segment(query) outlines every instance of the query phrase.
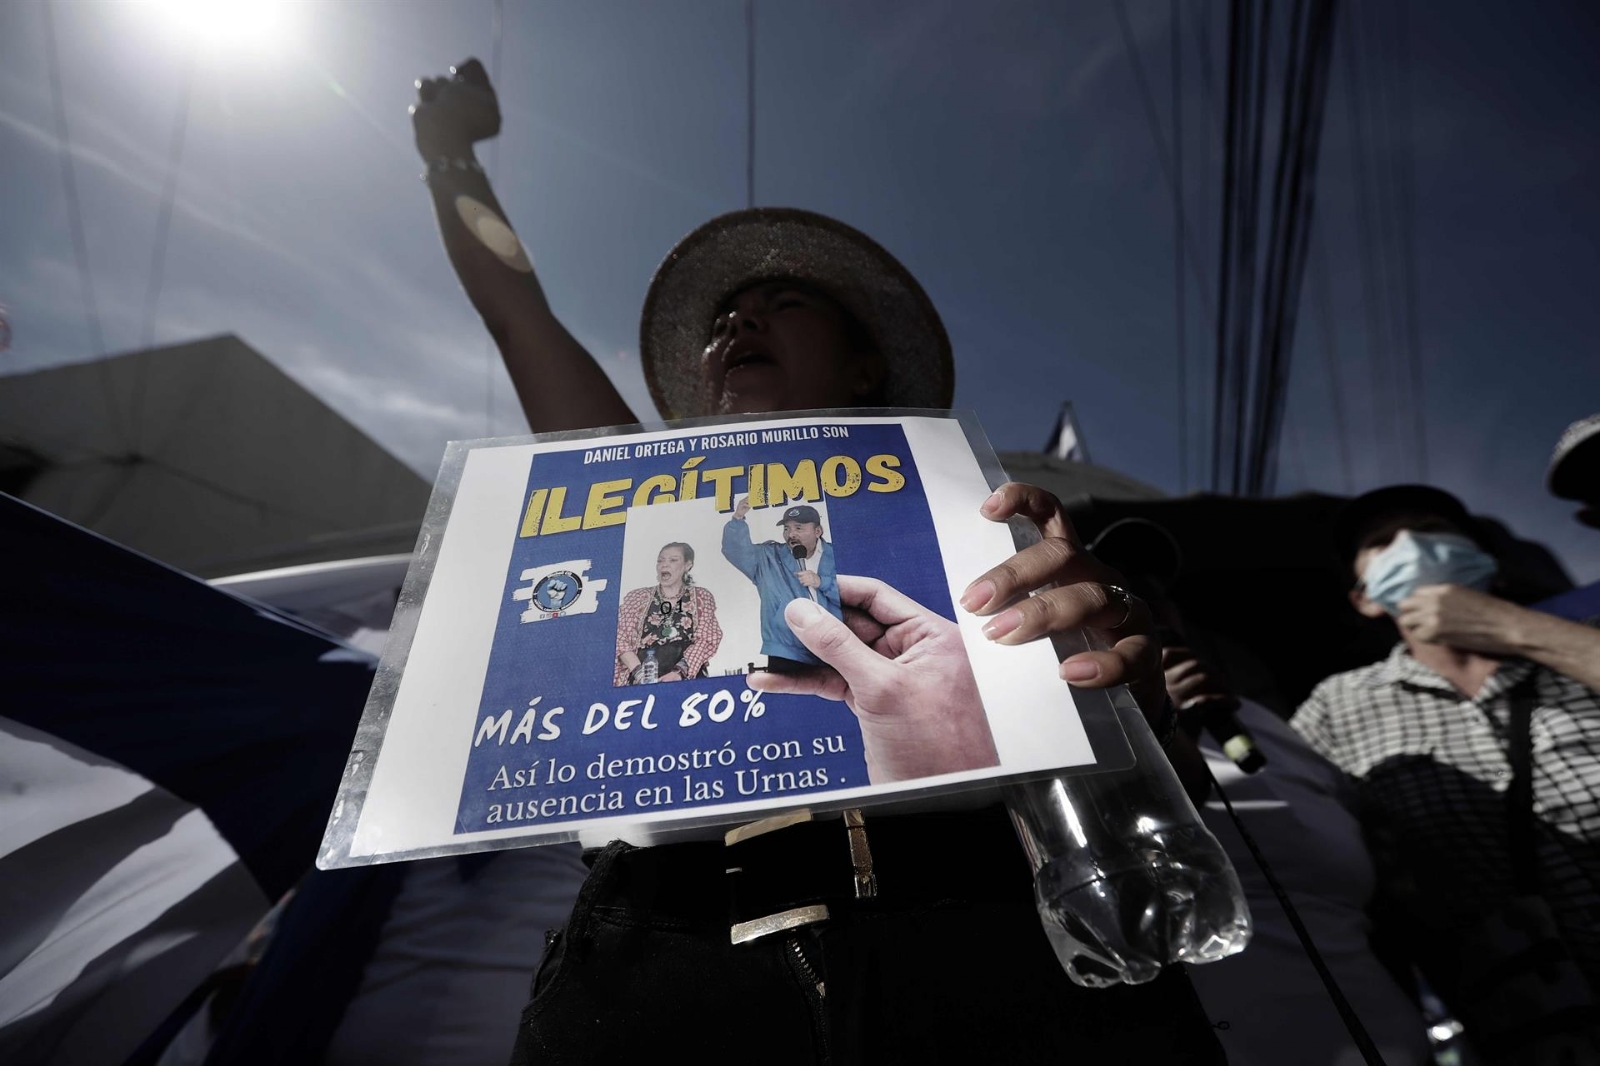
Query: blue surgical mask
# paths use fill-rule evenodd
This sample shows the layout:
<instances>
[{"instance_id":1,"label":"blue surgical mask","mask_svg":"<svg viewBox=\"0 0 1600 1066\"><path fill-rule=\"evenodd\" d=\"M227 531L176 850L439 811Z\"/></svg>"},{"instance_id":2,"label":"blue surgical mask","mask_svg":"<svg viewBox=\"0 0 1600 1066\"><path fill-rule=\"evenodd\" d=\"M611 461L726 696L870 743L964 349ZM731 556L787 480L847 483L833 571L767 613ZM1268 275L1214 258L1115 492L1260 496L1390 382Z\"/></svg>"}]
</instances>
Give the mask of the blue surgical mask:
<instances>
[{"instance_id":1,"label":"blue surgical mask","mask_svg":"<svg viewBox=\"0 0 1600 1066\"><path fill-rule=\"evenodd\" d=\"M1370 560L1363 575L1365 594L1395 616L1400 603L1423 586L1452 584L1485 591L1497 571L1496 561L1480 549L1468 537L1446 533L1417 533L1402 529L1389 546Z\"/></svg>"}]
</instances>

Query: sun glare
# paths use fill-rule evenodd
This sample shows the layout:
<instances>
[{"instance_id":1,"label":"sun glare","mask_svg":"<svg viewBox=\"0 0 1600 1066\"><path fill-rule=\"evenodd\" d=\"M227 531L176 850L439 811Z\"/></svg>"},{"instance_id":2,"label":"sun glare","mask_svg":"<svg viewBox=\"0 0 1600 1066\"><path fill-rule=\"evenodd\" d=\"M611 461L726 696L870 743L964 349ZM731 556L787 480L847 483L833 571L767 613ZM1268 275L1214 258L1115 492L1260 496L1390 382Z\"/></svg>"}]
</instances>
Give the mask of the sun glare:
<instances>
[{"instance_id":1,"label":"sun glare","mask_svg":"<svg viewBox=\"0 0 1600 1066\"><path fill-rule=\"evenodd\" d=\"M141 0L141 4L166 31L205 52L270 52L281 46L289 35L293 4L290 0Z\"/></svg>"}]
</instances>

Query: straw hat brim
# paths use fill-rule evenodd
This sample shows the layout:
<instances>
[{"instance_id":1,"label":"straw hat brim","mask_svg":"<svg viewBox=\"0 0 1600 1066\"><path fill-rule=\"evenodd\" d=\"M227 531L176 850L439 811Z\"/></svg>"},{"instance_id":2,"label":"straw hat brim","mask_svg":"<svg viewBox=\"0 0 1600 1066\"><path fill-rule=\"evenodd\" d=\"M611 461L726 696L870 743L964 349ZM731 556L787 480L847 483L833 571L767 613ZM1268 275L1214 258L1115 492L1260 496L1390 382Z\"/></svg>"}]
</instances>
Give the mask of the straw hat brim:
<instances>
[{"instance_id":1,"label":"straw hat brim","mask_svg":"<svg viewBox=\"0 0 1600 1066\"><path fill-rule=\"evenodd\" d=\"M664 420L715 414L700 362L714 317L729 296L755 283L789 277L812 285L836 299L862 325L884 359L887 371L884 400L886 406L948 409L953 397L954 373L950 343L941 320L920 284L898 260L861 232L826 216L790 208L756 208L729 213L710 220L686 236L666 257L650 283L641 318L640 355L650 393Z\"/></svg>"},{"instance_id":2,"label":"straw hat brim","mask_svg":"<svg viewBox=\"0 0 1600 1066\"><path fill-rule=\"evenodd\" d=\"M1564 432L1553 452L1547 472L1547 487L1552 494L1560 498L1576 500L1590 500L1600 497L1600 413L1572 423Z\"/></svg>"}]
</instances>

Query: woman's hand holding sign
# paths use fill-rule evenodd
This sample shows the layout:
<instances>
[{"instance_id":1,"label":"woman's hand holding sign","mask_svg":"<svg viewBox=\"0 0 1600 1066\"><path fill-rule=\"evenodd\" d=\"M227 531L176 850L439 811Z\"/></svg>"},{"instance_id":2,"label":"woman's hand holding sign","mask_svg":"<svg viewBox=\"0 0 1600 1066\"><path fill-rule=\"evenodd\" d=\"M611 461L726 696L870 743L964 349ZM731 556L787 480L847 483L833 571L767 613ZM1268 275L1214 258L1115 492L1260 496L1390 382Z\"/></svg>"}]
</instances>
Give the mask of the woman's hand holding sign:
<instances>
[{"instance_id":1,"label":"woman's hand holding sign","mask_svg":"<svg viewBox=\"0 0 1600 1066\"><path fill-rule=\"evenodd\" d=\"M1078 687L1100 689L1126 683L1152 726L1159 719L1166 697L1159 642L1146 604L1121 590L1122 576L1087 553L1057 497L1040 487L1012 482L999 487L979 508L986 518L1000 523L1018 515L1036 522L1044 538L974 580L960 599L963 607L977 614L994 616L984 628L985 635L999 644L1014 645L1091 626L1106 633L1113 643L1110 650L1076 653L1060 663L1061 678Z\"/></svg>"},{"instance_id":2,"label":"woman's hand holding sign","mask_svg":"<svg viewBox=\"0 0 1600 1066\"><path fill-rule=\"evenodd\" d=\"M845 701L860 721L868 773L875 784L994 766L999 760L957 625L878 580L840 574L837 583L848 622L841 622L810 600L792 600L784 611L787 622L804 645L827 665L799 674L755 673L748 678L749 687L767 692L804 694Z\"/></svg>"}]
</instances>

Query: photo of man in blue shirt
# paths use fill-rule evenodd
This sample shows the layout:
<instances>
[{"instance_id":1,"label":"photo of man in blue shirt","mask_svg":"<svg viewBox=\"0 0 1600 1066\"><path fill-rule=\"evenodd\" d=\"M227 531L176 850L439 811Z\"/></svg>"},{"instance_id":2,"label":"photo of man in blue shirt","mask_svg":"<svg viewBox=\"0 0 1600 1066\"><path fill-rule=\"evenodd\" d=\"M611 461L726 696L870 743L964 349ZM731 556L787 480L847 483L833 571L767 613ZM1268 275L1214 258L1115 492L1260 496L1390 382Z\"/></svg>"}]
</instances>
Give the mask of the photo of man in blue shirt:
<instances>
[{"instance_id":1,"label":"photo of man in blue shirt","mask_svg":"<svg viewBox=\"0 0 1600 1066\"><path fill-rule=\"evenodd\" d=\"M767 669L781 672L818 664L818 660L800 641L784 618L784 610L792 600L808 598L842 620L842 610L832 545L825 539L820 515L816 508L803 503L785 508L779 520L784 540L755 543L745 518L750 509L748 498L741 498L723 532L722 551L727 560L754 582L759 593L762 652L768 659Z\"/></svg>"}]
</instances>

